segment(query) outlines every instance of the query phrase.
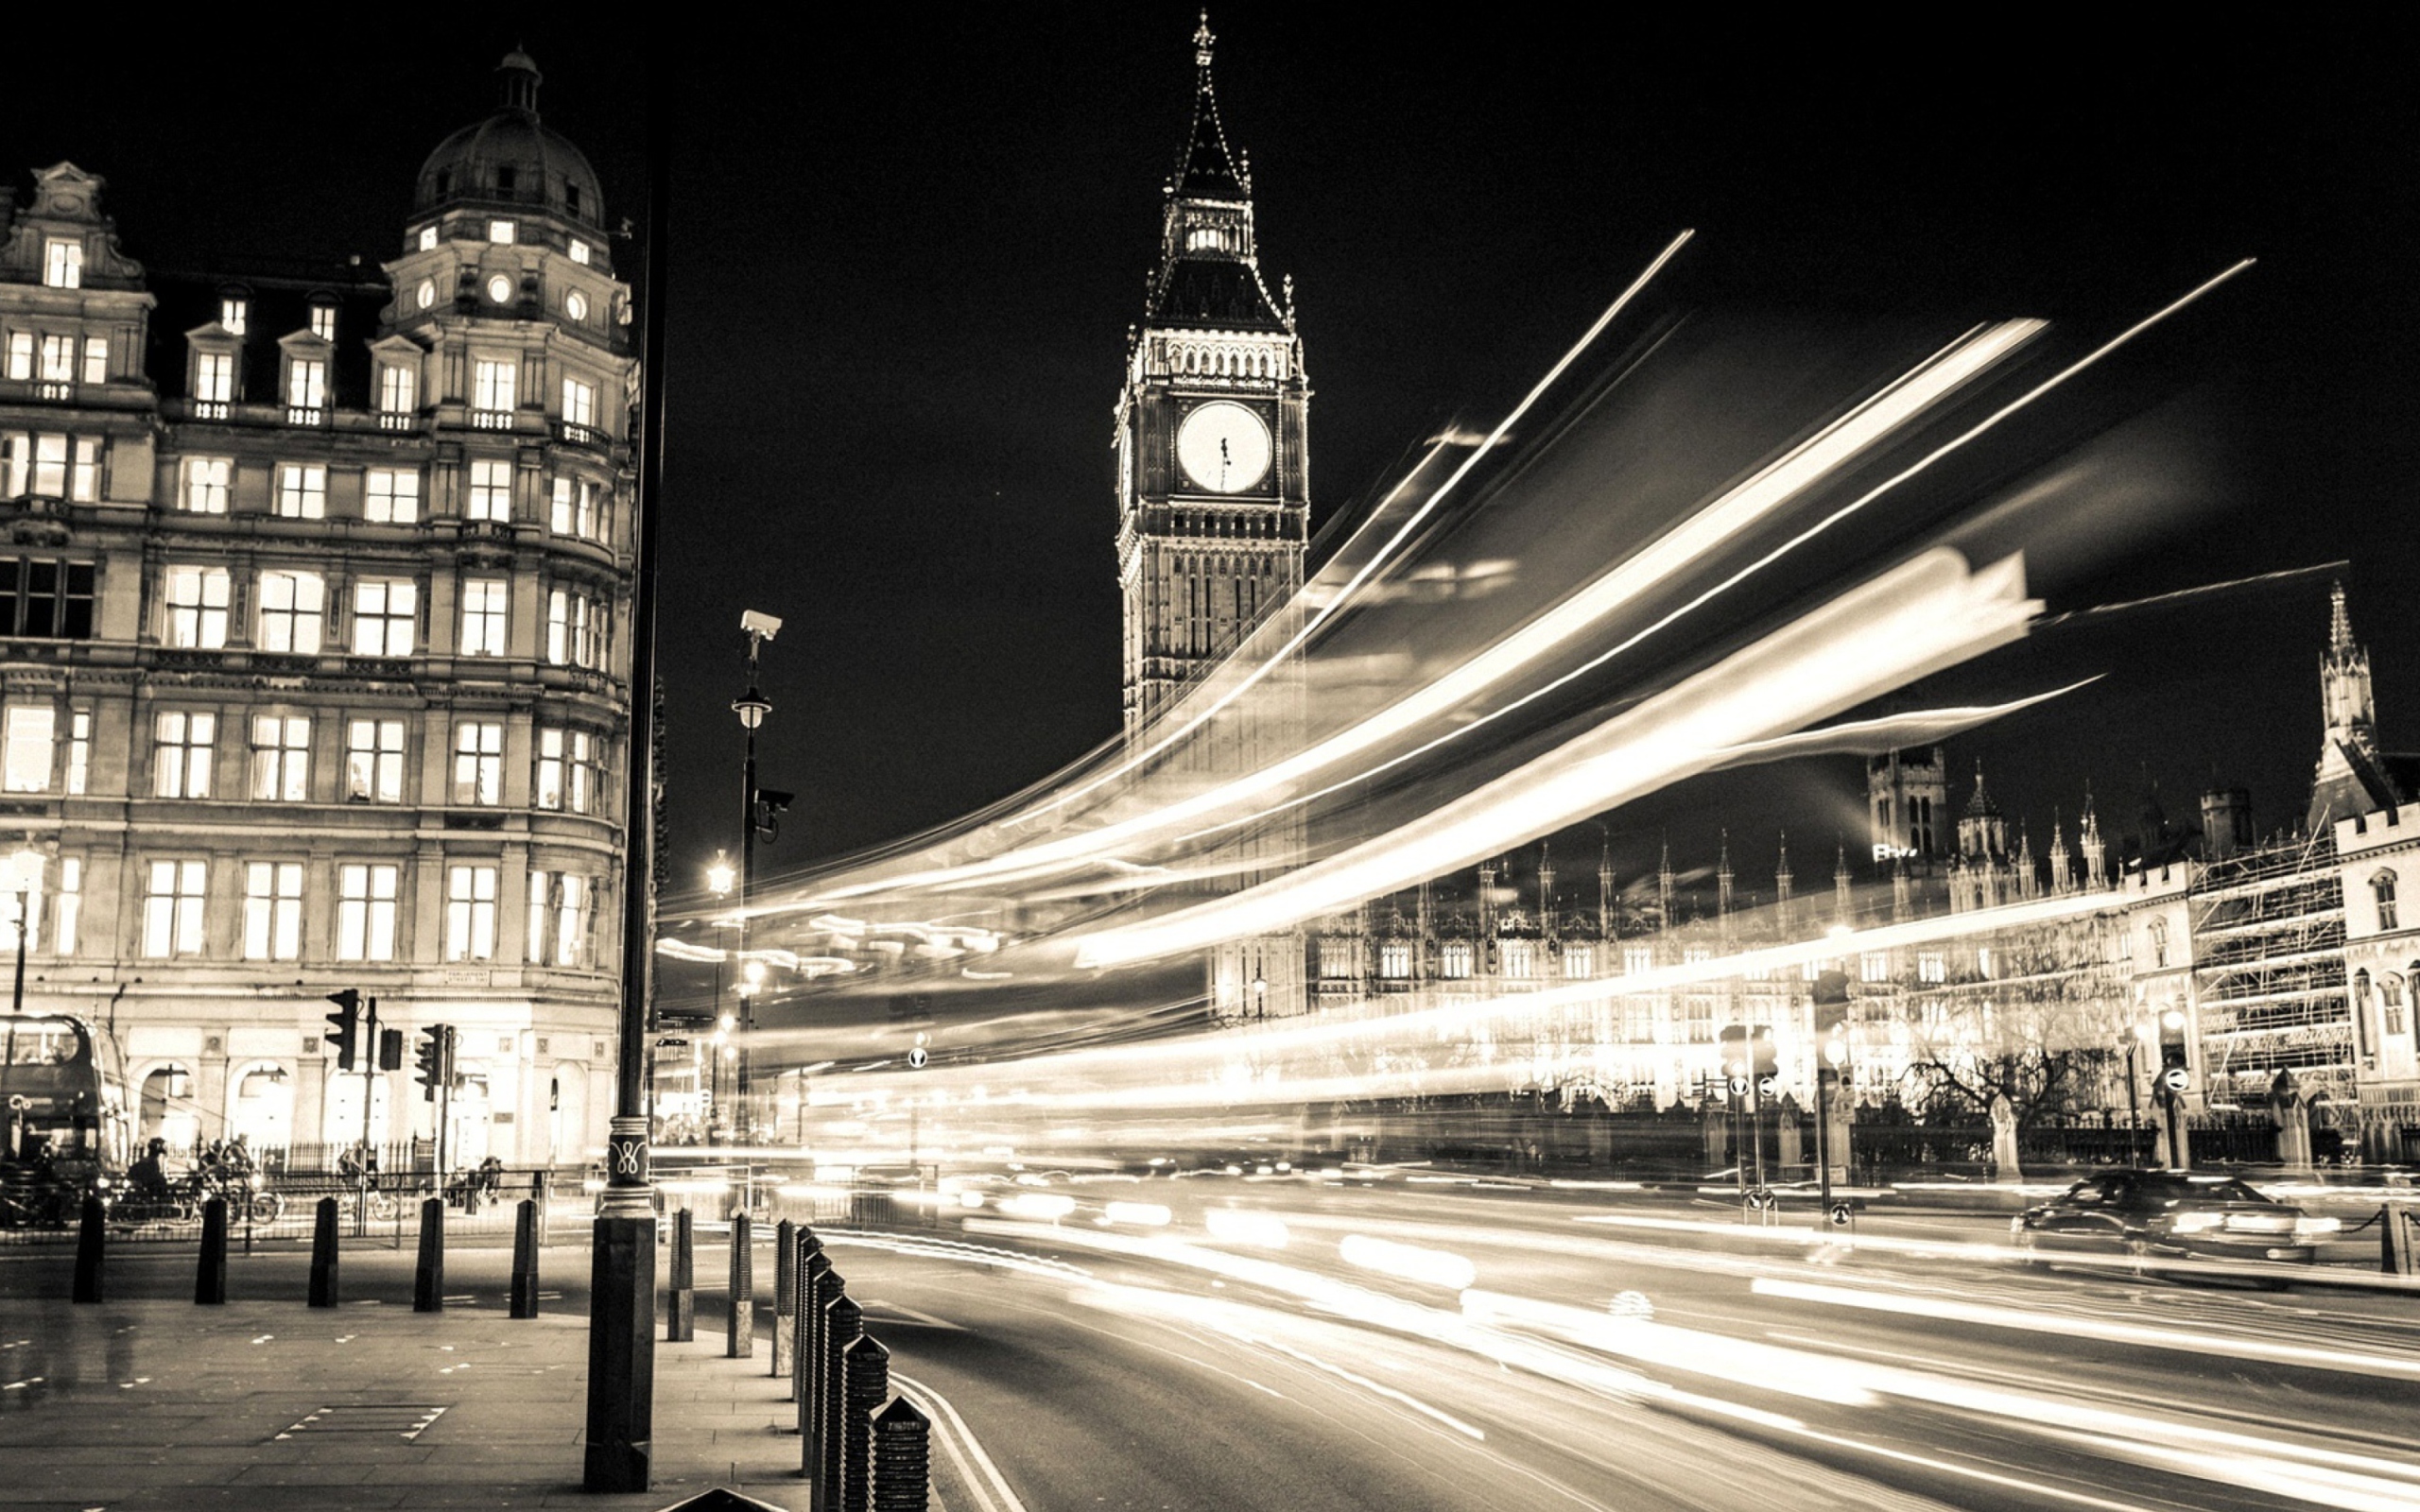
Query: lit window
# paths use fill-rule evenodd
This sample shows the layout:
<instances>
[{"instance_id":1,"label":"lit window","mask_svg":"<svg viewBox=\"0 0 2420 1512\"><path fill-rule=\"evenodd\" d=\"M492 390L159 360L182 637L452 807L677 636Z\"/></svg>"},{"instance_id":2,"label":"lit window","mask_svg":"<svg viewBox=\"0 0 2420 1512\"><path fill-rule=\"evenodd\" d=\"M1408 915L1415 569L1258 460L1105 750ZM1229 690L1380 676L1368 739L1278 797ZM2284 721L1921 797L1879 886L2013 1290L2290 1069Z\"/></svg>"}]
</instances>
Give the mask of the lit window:
<instances>
[{"instance_id":1,"label":"lit window","mask_svg":"<svg viewBox=\"0 0 2420 1512\"><path fill-rule=\"evenodd\" d=\"M481 358L474 361L474 408L483 411L501 412L513 410L516 405L517 366L510 361Z\"/></svg>"},{"instance_id":2,"label":"lit window","mask_svg":"<svg viewBox=\"0 0 2420 1512\"><path fill-rule=\"evenodd\" d=\"M303 802L309 799L308 776L310 719L301 716L254 715L251 722L251 798L257 801Z\"/></svg>"},{"instance_id":3,"label":"lit window","mask_svg":"<svg viewBox=\"0 0 2420 1512\"><path fill-rule=\"evenodd\" d=\"M294 359L287 364L286 402L290 410L317 412L325 405L326 363L317 359Z\"/></svg>"},{"instance_id":4,"label":"lit window","mask_svg":"<svg viewBox=\"0 0 2420 1512\"><path fill-rule=\"evenodd\" d=\"M511 488L514 464L508 460L474 460L471 464L471 483L465 517L474 521L509 521L511 517Z\"/></svg>"},{"instance_id":5,"label":"lit window","mask_svg":"<svg viewBox=\"0 0 2420 1512\"><path fill-rule=\"evenodd\" d=\"M51 784L57 711L49 705L11 704L5 712L5 736L0 736L0 747L5 753L5 789L10 792L45 792Z\"/></svg>"},{"instance_id":6,"label":"lit window","mask_svg":"<svg viewBox=\"0 0 2420 1512\"><path fill-rule=\"evenodd\" d=\"M585 815L600 813L603 777L598 765L598 757L602 747L602 738L588 731L576 730L569 732L568 784L567 802L570 812Z\"/></svg>"},{"instance_id":7,"label":"lit window","mask_svg":"<svg viewBox=\"0 0 2420 1512\"><path fill-rule=\"evenodd\" d=\"M2392 870L2382 870L2372 876L2371 883L2378 921L2377 927L2382 933L2399 929L2396 889L2397 878Z\"/></svg>"},{"instance_id":8,"label":"lit window","mask_svg":"<svg viewBox=\"0 0 2420 1512\"><path fill-rule=\"evenodd\" d=\"M44 265L44 284L56 288L72 289L80 287L85 248L78 241L53 239L46 243Z\"/></svg>"},{"instance_id":9,"label":"lit window","mask_svg":"<svg viewBox=\"0 0 2420 1512\"><path fill-rule=\"evenodd\" d=\"M392 415L408 415L416 406L416 375L412 368L389 362L381 367L379 407L382 413Z\"/></svg>"},{"instance_id":10,"label":"lit window","mask_svg":"<svg viewBox=\"0 0 2420 1512\"><path fill-rule=\"evenodd\" d=\"M533 870L529 875L528 916L528 961L534 965L576 966L582 960L588 927L590 890L588 879L576 874Z\"/></svg>"},{"instance_id":11,"label":"lit window","mask_svg":"<svg viewBox=\"0 0 2420 1512\"><path fill-rule=\"evenodd\" d=\"M1629 946L1624 949L1624 974L1634 976L1645 975L1652 970L1652 948L1646 946Z\"/></svg>"},{"instance_id":12,"label":"lit window","mask_svg":"<svg viewBox=\"0 0 2420 1512\"><path fill-rule=\"evenodd\" d=\"M44 383L68 383L74 380L76 369L77 342L75 337L63 335L46 335L42 337L40 375Z\"/></svg>"},{"instance_id":13,"label":"lit window","mask_svg":"<svg viewBox=\"0 0 2420 1512\"><path fill-rule=\"evenodd\" d=\"M316 574L284 571L264 572L260 585L260 616L258 644L262 650L284 654L317 654L321 648L324 613L324 580Z\"/></svg>"},{"instance_id":14,"label":"lit window","mask_svg":"<svg viewBox=\"0 0 2420 1512\"><path fill-rule=\"evenodd\" d=\"M230 598L230 576L224 568L171 565L164 570L165 640L172 648L213 649L225 646Z\"/></svg>"},{"instance_id":15,"label":"lit window","mask_svg":"<svg viewBox=\"0 0 2420 1512\"><path fill-rule=\"evenodd\" d=\"M241 298L222 298L221 306L220 325L230 333L239 336L247 333L248 301Z\"/></svg>"},{"instance_id":16,"label":"lit window","mask_svg":"<svg viewBox=\"0 0 2420 1512\"><path fill-rule=\"evenodd\" d=\"M1945 982L1946 973L1945 959L1941 952L1924 952L1918 955L1918 976L1920 982L1927 984L1941 984Z\"/></svg>"},{"instance_id":17,"label":"lit window","mask_svg":"<svg viewBox=\"0 0 2420 1512\"><path fill-rule=\"evenodd\" d=\"M495 245L510 245L515 242L515 222L505 219L495 219L489 222L489 240Z\"/></svg>"},{"instance_id":18,"label":"lit window","mask_svg":"<svg viewBox=\"0 0 2420 1512\"><path fill-rule=\"evenodd\" d=\"M418 308L424 311L430 309L436 301L438 295L438 286L433 279L424 278L416 287L416 300Z\"/></svg>"},{"instance_id":19,"label":"lit window","mask_svg":"<svg viewBox=\"0 0 2420 1512\"><path fill-rule=\"evenodd\" d=\"M600 664L601 613L595 602L585 596L560 589L550 592L547 640L547 659L551 663L595 669Z\"/></svg>"},{"instance_id":20,"label":"lit window","mask_svg":"<svg viewBox=\"0 0 2420 1512\"><path fill-rule=\"evenodd\" d=\"M71 713L66 780L66 792L72 796L84 794L87 790L90 766L93 715L89 710L76 710Z\"/></svg>"},{"instance_id":21,"label":"lit window","mask_svg":"<svg viewBox=\"0 0 2420 1512\"><path fill-rule=\"evenodd\" d=\"M302 864L252 862L246 865L245 927L243 958L250 960L292 960L300 957L302 873Z\"/></svg>"},{"instance_id":22,"label":"lit window","mask_svg":"<svg viewBox=\"0 0 2420 1512\"><path fill-rule=\"evenodd\" d=\"M501 803L501 757L504 729L500 722L466 721L457 724L453 787L453 802L458 805L494 806Z\"/></svg>"},{"instance_id":23,"label":"lit window","mask_svg":"<svg viewBox=\"0 0 2420 1512\"><path fill-rule=\"evenodd\" d=\"M201 352L196 356L194 398L199 402L209 404L225 404L232 400L234 359L231 352Z\"/></svg>"},{"instance_id":24,"label":"lit window","mask_svg":"<svg viewBox=\"0 0 2420 1512\"><path fill-rule=\"evenodd\" d=\"M354 655L394 658L406 657L413 653L417 622L417 588L413 580L373 578L355 581L354 594L352 651Z\"/></svg>"},{"instance_id":25,"label":"lit window","mask_svg":"<svg viewBox=\"0 0 2420 1512\"><path fill-rule=\"evenodd\" d=\"M400 868L390 864L343 864L338 867L339 897L337 954L338 960L385 962L394 959Z\"/></svg>"},{"instance_id":26,"label":"lit window","mask_svg":"<svg viewBox=\"0 0 2420 1512\"><path fill-rule=\"evenodd\" d=\"M104 385L109 381L110 352L108 338L102 336L87 336L83 343L83 360L81 381L88 385Z\"/></svg>"},{"instance_id":27,"label":"lit window","mask_svg":"<svg viewBox=\"0 0 2420 1512\"><path fill-rule=\"evenodd\" d=\"M81 857L62 857L60 862L58 894L54 904L52 951L56 954L63 957L76 953L80 910Z\"/></svg>"},{"instance_id":28,"label":"lit window","mask_svg":"<svg viewBox=\"0 0 2420 1512\"><path fill-rule=\"evenodd\" d=\"M1564 977L1568 980L1587 980L1593 976L1593 952L1587 945L1567 945L1563 954Z\"/></svg>"},{"instance_id":29,"label":"lit window","mask_svg":"<svg viewBox=\"0 0 2420 1512\"><path fill-rule=\"evenodd\" d=\"M337 309L329 305L313 305L309 313L309 328L313 335L324 340L335 341L337 335Z\"/></svg>"},{"instance_id":30,"label":"lit window","mask_svg":"<svg viewBox=\"0 0 2420 1512\"><path fill-rule=\"evenodd\" d=\"M487 284L487 293L492 301L500 304L510 302L512 293L512 284L506 275L499 273L491 278Z\"/></svg>"},{"instance_id":31,"label":"lit window","mask_svg":"<svg viewBox=\"0 0 2420 1512\"><path fill-rule=\"evenodd\" d=\"M1379 954L1380 975L1392 980L1407 980L1410 975L1410 950L1409 942L1400 940L1389 940L1381 943Z\"/></svg>"},{"instance_id":32,"label":"lit window","mask_svg":"<svg viewBox=\"0 0 2420 1512\"><path fill-rule=\"evenodd\" d=\"M567 317L574 321L585 321L589 312L589 301L584 292L575 289L566 292L564 299L564 310Z\"/></svg>"},{"instance_id":33,"label":"lit window","mask_svg":"<svg viewBox=\"0 0 2420 1512\"><path fill-rule=\"evenodd\" d=\"M494 954L498 868L493 866L458 866L449 868L446 948L445 958L450 961L493 959Z\"/></svg>"},{"instance_id":34,"label":"lit window","mask_svg":"<svg viewBox=\"0 0 2420 1512\"><path fill-rule=\"evenodd\" d=\"M584 266L590 264L592 255L590 246L582 240L575 238L569 242L568 251L572 262Z\"/></svg>"},{"instance_id":35,"label":"lit window","mask_svg":"<svg viewBox=\"0 0 2420 1512\"><path fill-rule=\"evenodd\" d=\"M317 520L325 516L326 469L322 464L280 464L275 513L282 517Z\"/></svg>"},{"instance_id":36,"label":"lit window","mask_svg":"<svg viewBox=\"0 0 2420 1512\"><path fill-rule=\"evenodd\" d=\"M545 810L559 810L564 807L566 778L566 743L568 731L557 727L538 730L538 758L535 776L534 802L536 807Z\"/></svg>"},{"instance_id":37,"label":"lit window","mask_svg":"<svg viewBox=\"0 0 2420 1512\"><path fill-rule=\"evenodd\" d=\"M6 497L34 496L93 503L98 496L100 439L56 433L9 433L0 442L5 449Z\"/></svg>"},{"instance_id":38,"label":"lit window","mask_svg":"<svg viewBox=\"0 0 2420 1512\"><path fill-rule=\"evenodd\" d=\"M199 954L203 943L203 909L208 864L200 860L183 861L153 861L148 868L144 932L144 954L153 958Z\"/></svg>"},{"instance_id":39,"label":"lit window","mask_svg":"<svg viewBox=\"0 0 2420 1512\"><path fill-rule=\"evenodd\" d=\"M233 466L231 459L190 457L183 462L183 487L181 493L182 507L189 512L222 514L228 512Z\"/></svg>"},{"instance_id":40,"label":"lit window","mask_svg":"<svg viewBox=\"0 0 2420 1512\"><path fill-rule=\"evenodd\" d=\"M1474 959L1473 947L1467 942L1452 941L1444 944L1441 951L1441 975L1448 979L1461 980L1469 978L1473 974Z\"/></svg>"},{"instance_id":41,"label":"lit window","mask_svg":"<svg viewBox=\"0 0 2420 1512\"><path fill-rule=\"evenodd\" d=\"M1700 946L1686 948L1684 953L1684 964L1692 966L1705 964L1711 960L1712 954L1710 948Z\"/></svg>"},{"instance_id":42,"label":"lit window","mask_svg":"<svg viewBox=\"0 0 2420 1512\"><path fill-rule=\"evenodd\" d=\"M405 723L400 720L353 719L347 725L346 797L348 801L402 802L404 795Z\"/></svg>"},{"instance_id":43,"label":"lit window","mask_svg":"<svg viewBox=\"0 0 2420 1512\"><path fill-rule=\"evenodd\" d=\"M1888 952L1867 952L1860 954L1860 980L1870 983L1887 982L1891 975L1891 960Z\"/></svg>"},{"instance_id":44,"label":"lit window","mask_svg":"<svg viewBox=\"0 0 2420 1512\"><path fill-rule=\"evenodd\" d=\"M567 423L586 427L594 425L596 389L594 385L580 379L566 377L562 385L562 420Z\"/></svg>"},{"instance_id":45,"label":"lit window","mask_svg":"<svg viewBox=\"0 0 2420 1512\"><path fill-rule=\"evenodd\" d=\"M509 584L503 579L470 579L463 586L462 626L458 654L466 656L502 656L507 655L506 622Z\"/></svg>"},{"instance_id":46,"label":"lit window","mask_svg":"<svg viewBox=\"0 0 2420 1512\"><path fill-rule=\"evenodd\" d=\"M35 354L35 337L31 332L18 331L9 334L6 375L12 381L30 381L33 377Z\"/></svg>"},{"instance_id":47,"label":"lit window","mask_svg":"<svg viewBox=\"0 0 2420 1512\"><path fill-rule=\"evenodd\" d=\"M417 233L417 246L419 250L426 251L435 249L438 244L439 229L437 225L431 224L420 228Z\"/></svg>"},{"instance_id":48,"label":"lit window","mask_svg":"<svg viewBox=\"0 0 2420 1512\"><path fill-rule=\"evenodd\" d=\"M551 499L551 528L555 534L595 540L602 539L600 495L596 485L587 480L558 476L553 480Z\"/></svg>"},{"instance_id":49,"label":"lit window","mask_svg":"<svg viewBox=\"0 0 2420 1512\"><path fill-rule=\"evenodd\" d=\"M1993 952L1987 947L1980 947L1977 952L1978 974L1985 978L1990 978L1995 975Z\"/></svg>"},{"instance_id":50,"label":"lit window","mask_svg":"<svg viewBox=\"0 0 2420 1512\"><path fill-rule=\"evenodd\" d=\"M153 796L163 798L207 799L210 795L216 714L210 713L164 711L155 713Z\"/></svg>"},{"instance_id":51,"label":"lit window","mask_svg":"<svg viewBox=\"0 0 2420 1512\"><path fill-rule=\"evenodd\" d=\"M418 470L375 468L366 471L364 518L372 523L403 524L417 522L419 512L421 477Z\"/></svg>"},{"instance_id":52,"label":"lit window","mask_svg":"<svg viewBox=\"0 0 2420 1512\"><path fill-rule=\"evenodd\" d=\"M1509 939L1501 942L1499 954L1501 972L1504 976L1525 978L1532 974L1533 952L1530 940Z\"/></svg>"}]
</instances>

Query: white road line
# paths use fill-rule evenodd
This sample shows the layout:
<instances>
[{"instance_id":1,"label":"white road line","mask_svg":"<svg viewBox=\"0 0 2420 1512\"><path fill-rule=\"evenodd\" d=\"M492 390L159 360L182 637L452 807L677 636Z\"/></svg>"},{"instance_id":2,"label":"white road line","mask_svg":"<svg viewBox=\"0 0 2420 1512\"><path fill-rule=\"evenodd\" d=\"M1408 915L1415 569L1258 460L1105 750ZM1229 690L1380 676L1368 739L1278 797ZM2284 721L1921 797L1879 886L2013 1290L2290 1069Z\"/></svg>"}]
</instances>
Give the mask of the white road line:
<instances>
[{"instance_id":1,"label":"white road line","mask_svg":"<svg viewBox=\"0 0 2420 1512\"><path fill-rule=\"evenodd\" d=\"M992 1512L1028 1512L1023 1503L1018 1499L994 1463L951 1404L931 1388L893 1371L890 1379L899 1387L927 1400L937 1422L945 1419L968 1454L977 1462L989 1485L988 1492L972 1472L965 1475L966 1483Z\"/></svg>"},{"instance_id":2,"label":"white road line","mask_svg":"<svg viewBox=\"0 0 2420 1512\"><path fill-rule=\"evenodd\" d=\"M897 1302L887 1300L869 1300L861 1305L867 1313L881 1311L933 1328L956 1332L972 1332L964 1326Z\"/></svg>"}]
</instances>

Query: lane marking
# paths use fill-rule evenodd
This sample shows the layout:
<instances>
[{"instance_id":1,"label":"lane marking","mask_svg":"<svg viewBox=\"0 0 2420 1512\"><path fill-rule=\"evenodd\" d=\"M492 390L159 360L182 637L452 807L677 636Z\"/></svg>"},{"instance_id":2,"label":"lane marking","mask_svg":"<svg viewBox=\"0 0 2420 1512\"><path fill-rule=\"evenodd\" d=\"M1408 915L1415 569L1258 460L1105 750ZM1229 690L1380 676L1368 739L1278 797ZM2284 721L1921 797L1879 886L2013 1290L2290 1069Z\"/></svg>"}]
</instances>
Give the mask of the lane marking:
<instances>
[{"instance_id":1,"label":"lane marking","mask_svg":"<svg viewBox=\"0 0 2420 1512\"><path fill-rule=\"evenodd\" d=\"M987 1496L972 1475L966 1477L968 1483L994 1512L1028 1512L1023 1503L1018 1499L999 1469L949 1401L929 1387L893 1370L890 1380L903 1388L926 1399L937 1415L936 1421L945 1418L989 1481L992 1494Z\"/></svg>"},{"instance_id":2,"label":"lane marking","mask_svg":"<svg viewBox=\"0 0 2420 1512\"><path fill-rule=\"evenodd\" d=\"M861 1305L867 1313L885 1312L928 1327L955 1332L973 1332L967 1327L894 1301L870 1299Z\"/></svg>"}]
</instances>

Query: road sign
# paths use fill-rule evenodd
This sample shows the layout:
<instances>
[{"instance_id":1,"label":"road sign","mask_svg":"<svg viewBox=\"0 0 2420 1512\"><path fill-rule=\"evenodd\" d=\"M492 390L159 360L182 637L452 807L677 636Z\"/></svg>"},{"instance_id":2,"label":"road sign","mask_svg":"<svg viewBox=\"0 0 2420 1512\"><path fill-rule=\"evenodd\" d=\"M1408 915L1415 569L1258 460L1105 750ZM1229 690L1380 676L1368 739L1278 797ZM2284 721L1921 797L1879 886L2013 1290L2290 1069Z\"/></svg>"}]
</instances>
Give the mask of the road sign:
<instances>
[{"instance_id":1,"label":"road sign","mask_svg":"<svg viewBox=\"0 0 2420 1512\"><path fill-rule=\"evenodd\" d=\"M2160 1084L2164 1090L2175 1093L2182 1093L2190 1087L2190 1074L2185 1067L2172 1067L2161 1072Z\"/></svg>"},{"instance_id":2,"label":"road sign","mask_svg":"<svg viewBox=\"0 0 2420 1512\"><path fill-rule=\"evenodd\" d=\"M1846 1227L1852 1222L1853 1211L1851 1204L1845 1201L1840 1201L1832 1204L1827 1211L1828 1220L1834 1227Z\"/></svg>"},{"instance_id":3,"label":"road sign","mask_svg":"<svg viewBox=\"0 0 2420 1512\"><path fill-rule=\"evenodd\" d=\"M928 1062L928 1052L921 1045L908 1050L907 1060L911 1069L923 1069Z\"/></svg>"}]
</instances>

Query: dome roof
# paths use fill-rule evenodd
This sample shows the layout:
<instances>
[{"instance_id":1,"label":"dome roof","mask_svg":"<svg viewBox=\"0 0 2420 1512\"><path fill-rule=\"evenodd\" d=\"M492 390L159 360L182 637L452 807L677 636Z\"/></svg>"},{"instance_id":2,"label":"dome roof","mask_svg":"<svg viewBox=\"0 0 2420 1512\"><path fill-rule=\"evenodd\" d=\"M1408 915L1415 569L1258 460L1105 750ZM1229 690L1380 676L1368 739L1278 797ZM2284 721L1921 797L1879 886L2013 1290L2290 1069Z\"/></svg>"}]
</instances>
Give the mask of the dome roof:
<instances>
[{"instance_id":1,"label":"dome roof","mask_svg":"<svg viewBox=\"0 0 2420 1512\"><path fill-rule=\"evenodd\" d=\"M535 97L542 77L528 56L517 49L507 55L496 71L501 84L501 105L490 117L453 132L433 151L421 169L414 199L415 211L424 212L458 203L534 208L595 227L603 226L601 194L596 173L583 154L564 137L541 124Z\"/></svg>"}]
</instances>

